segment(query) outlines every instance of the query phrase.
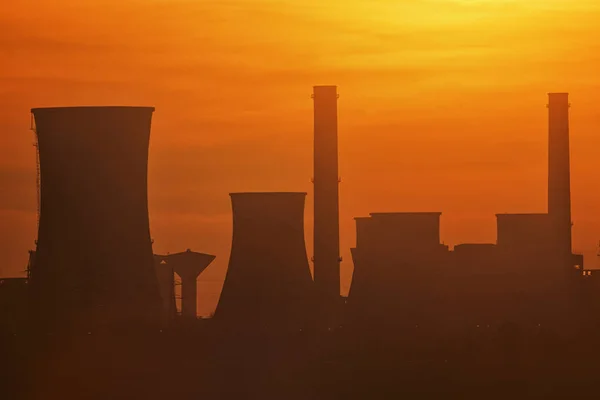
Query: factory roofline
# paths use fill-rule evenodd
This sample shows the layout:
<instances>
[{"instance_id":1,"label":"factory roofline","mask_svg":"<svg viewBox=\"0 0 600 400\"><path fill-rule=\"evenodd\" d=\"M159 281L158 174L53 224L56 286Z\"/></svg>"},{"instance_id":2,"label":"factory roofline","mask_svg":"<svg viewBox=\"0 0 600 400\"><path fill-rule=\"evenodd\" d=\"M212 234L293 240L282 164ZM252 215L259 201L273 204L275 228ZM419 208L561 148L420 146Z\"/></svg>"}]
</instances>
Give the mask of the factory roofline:
<instances>
[{"instance_id":1,"label":"factory roofline","mask_svg":"<svg viewBox=\"0 0 600 400\"><path fill-rule=\"evenodd\" d=\"M145 106L66 106L64 107L40 107L32 108L31 111L32 113L38 111L71 110L97 109L129 109L150 110L155 111L155 107Z\"/></svg>"},{"instance_id":2,"label":"factory roofline","mask_svg":"<svg viewBox=\"0 0 600 400\"><path fill-rule=\"evenodd\" d=\"M233 192L228 194L231 196L246 195L307 195L307 192Z\"/></svg>"},{"instance_id":3,"label":"factory roofline","mask_svg":"<svg viewBox=\"0 0 600 400\"><path fill-rule=\"evenodd\" d=\"M370 213L370 216L396 216L421 215L421 216L432 215L430 216L436 215L438 216L442 214L442 212L378 212L374 213Z\"/></svg>"},{"instance_id":4,"label":"factory roofline","mask_svg":"<svg viewBox=\"0 0 600 400\"><path fill-rule=\"evenodd\" d=\"M491 251L497 247L497 245L493 243L461 243L463 244L458 244L453 247L453 251L459 253L473 251Z\"/></svg>"},{"instance_id":5,"label":"factory roofline","mask_svg":"<svg viewBox=\"0 0 600 400\"><path fill-rule=\"evenodd\" d=\"M550 214L546 213L498 213L496 214L497 218L499 216L547 216Z\"/></svg>"},{"instance_id":6,"label":"factory roofline","mask_svg":"<svg viewBox=\"0 0 600 400\"><path fill-rule=\"evenodd\" d=\"M464 246L469 247L492 247L497 245L494 243L462 243L454 246L455 248L458 247Z\"/></svg>"},{"instance_id":7,"label":"factory roofline","mask_svg":"<svg viewBox=\"0 0 600 400\"><path fill-rule=\"evenodd\" d=\"M188 250L182 252L165 254L154 254L155 257L163 258L176 257L185 255L187 257L191 256L193 257L212 258L216 258L216 256L211 254L196 252L188 249Z\"/></svg>"}]
</instances>

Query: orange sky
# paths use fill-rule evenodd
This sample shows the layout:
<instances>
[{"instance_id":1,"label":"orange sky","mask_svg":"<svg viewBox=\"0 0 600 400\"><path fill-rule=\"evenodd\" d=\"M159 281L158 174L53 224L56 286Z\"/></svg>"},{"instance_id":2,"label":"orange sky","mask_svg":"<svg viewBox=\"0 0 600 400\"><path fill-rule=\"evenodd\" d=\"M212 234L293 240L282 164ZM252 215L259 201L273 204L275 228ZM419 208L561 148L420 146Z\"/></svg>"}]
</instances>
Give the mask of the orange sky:
<instances>
[{"instance_id":1,"label":"orange sky","mask_svg":"<svg viewBox=\"0 0 600 400\"><path fill-rule=\"evenodd\" d=\"M600 187L597 183L600 117L600 3L593 0L254 0L21 0L2 10L0 17L0 222L0 275L20 275L36 236L35 156L29 124L29 108L41 106L95 105L151 105L156 107L151 142L149 179L150 217L156 252L178 251L190 248L219 256L203 277L199 289L206 294L198 310L205 315L213 308L228 259L231 230L229 191L279 190L311 191L312 114L311 87L316 84L338 84L340 93L340 131L341 207L344 291L348 288L351 266L349 249L354 243L354 217L377 211L442 211L442 239L447 243L495 241L495 212L544 212L546 208L546 92L555 91L571 92L572 182L575 250L586 252L588 265L595 266L595 249L600 236ZM311 255L312 197L307 197L307 248Z\"/></svg>"}]
</instances>

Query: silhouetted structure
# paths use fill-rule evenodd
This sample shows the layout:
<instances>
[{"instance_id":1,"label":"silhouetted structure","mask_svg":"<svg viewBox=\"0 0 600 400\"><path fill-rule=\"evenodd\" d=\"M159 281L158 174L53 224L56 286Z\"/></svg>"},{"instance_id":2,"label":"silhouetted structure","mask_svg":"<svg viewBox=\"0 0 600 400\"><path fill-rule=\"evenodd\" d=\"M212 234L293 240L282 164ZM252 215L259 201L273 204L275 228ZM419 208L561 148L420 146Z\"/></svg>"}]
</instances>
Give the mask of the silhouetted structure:
<instances>
[{"instance_id":1,"label":"silhouetted structure","mask_svg":"<svg viewBox=\"0 0 600 400\"><path fill-rule=\"evenodd\" d=\"M0 333L5 332L10 333L15 332L22 332L25 326L27 319L27 306L28 302L27 297L28 283L27 278L20 278L0 278Z\"/></svg>"},{"instance_id":2,"label":"silhouetted structure","mask_svg":"<svg viewBox=\"0 0 600 400\"><path fill-rule=\"evenodd\" d=\"M440 244L439 227L439 213L373 213L367 218L357 218L357 243L352 252L355 268L348 301L349 323L353 326L399 328L417 327L422 335L425 329L447 335L472 327L486 326L496 328L511 324L531 330L541 326L550 326L566 335L574 332L590 319L588 303L600 300L593 292L598 285L591 272L584 269L582 256L572 254L570 213L568 94L550 94L548 214L497 214L497 244L460 244L452 251Z\"/></svg>"},{"instance_id":3,"label":"silhouetted structure","mask_svg":"<svg viewBox=\"0 0 600 400\"><path fill-rule=\"evenodd\" d=\"M220 300L216 309L214 319L218 321L225 321L243 329L253 328L264 329L297 328L306 324L309 314L313 312L313 283L309 268L305 245L304 230L304 207L306 193L231 193L233 216L233 237L229 265Z\"/></svg>"},{"instance_id":4,"label":"silhouetted structure","mask_svg":"<svg viewBox=\"0 0 600 400\"><path fill-rule=\"evenodd\" d=\"M175 272L172 266L167 264L167 261L163 258L167 256L155 255L154 256L155 271L158 283L159 291L162 302L162 307L161 318L163 326L169 325L177 315L176 299L175 292ZM29 258L27 268L28 273L35 268L36 251L29 251Z\"/></svg>"},{"instance_id":5,"label":"silhouetted structure","mask_svg":"<svg viewBox=\"0 0 600 400\"><path fill-rule=\"evenodd\" d=\"M151 110L147 109L68 109L34 110L39 129L43 184L39 250L29 252L28 278L0 279L0 383L1 393L5 398L58 399L106 399L118 396L143 399L186 398L336 399L393 398L545 398L598 398L596 365L600 352L600 272L584 269L583 256L571 253L567 94L550 94L549 193L547 214L497 214L497 243L465 243L451 250L440 242L440 213L375 213L357 220L357 244L352 250L355 266L347 308L348 322L337 329L304 329L312 314L328 307L328 301L338 297L337 263L317 263L322 274L316 274L320 297L310 276L304 243L304 193L232 193L234 232L229 270L215 320L195 319L196 277L215 257L190 251L153 258L163 303L163 322L175 317L174 272L182 277L184 323L161 329L80 331L72 335L56 335L43 329L23 327L30 288L38 315L48 313L47 321L88 327L105 323L156 320L160 314L152 271L145 196L145 163ZM315 159L315 170L333 178L333 134L335 88L315 87ZM315 223L321 220L322 253L331 255L338 242L337 233L323 236L337 218L337 188L335 213L332 178L314 198L329 211L315 214Z\"/></svg>"},{"instance_id":6,"label":"silhouetted structure","mask_svg":"<svg viewBox=\"0 0 600 400\"><path fill-rule=\"evenodd\" d=\"M177 315L177 311L175 289L175 275L174 268L163 259L163 256L158 255L154 255L155 268L159 290L162 301L162 322L163 326L167 326L174 321Z\"/></svg>"},{"instance_id":7,"label":"silhouetted structure","mask_svg":"<svg viewBox=\"0 0 600 400\"><path fill-rule=\"evenodd\" d=\"M181 312L183 317L190 319L197 319L197 278L212 262L217 257L212 255L194 252L189 249L183 252L165 255L158 255L156 256L164 266L175 272L181 279L182 290L181 301Z\"/></svg>"},{"instance_id":8,"label":"silhouetted structure","mask_svg":"<svg viewBox=\"0 0 600 400\"><path fill-rule=\"evenodd\" d=\"M37 321L53 329L59 327L80 327L85 329L118 323L141 324L159 322L161 303L153 261L152 247L149 230L147 198L147 170L149 139L153 107L68 107L64 108L38 108L32 110L38 144L41 179L41 197L39 227L35 263L30 272L30 286L34 314Z\"/></svg>"},{"instance_id":9,"label":"silhouetted structure","mask_svg":"<svg viewBox=\"0 0 600 400\"><path fill-rule=\"evenodd\" d=\"M432 285L433 280L439 278L447 259L448 248L439 241L439 223L441 212L425 212L423 213L372 213L370 217L356 219L357 227L357 245L352 251L355 267L350 295L347 300L351 326L373 327L380 334L382 329L413 328L424 323L422 316L429 313L428 309L433 301L431 297L440 285Z\"/></svg>"},{"instance_id":10,"label":"silhouetted structure","mask_svg":"<svg viewBox=\"0 0 600 400\"><path fill-rule=\"evenodd\" d=\"M339 222L339 197L337 101L338 97L336 86L315 86L313 95L314 103L314 266L314 280L320 299L320 309L329 308L329 312L333 311L340 298L340 261Z\"/></svg>"},{"instance_id":11,"label":"silhouetted structure","mask_svg":"<svg viewBox=\"0 0 600 400\"><path fill-rule=\"evenodd\" d=\"M553 245L553 236L551 222L548 214L531 214L497 214L497 247L507 267L512 267L515 271L530 272L537 269L536 273L542 273L547 274L552 273L553 268L556 264L556 250Z\"/></svg>"},{"instance_id":12,"label":"silhouetted structure","mask_svg":"<svg viewBox=\"0 0 600 400\"><path fill-rule=\"evenodd\" d=\"M27 266L26 269L28 279L29 278L32 270L34 269L36 258L36 251L32 250L29 250L28 252L29 254Z\"/></svg>"},{"instance_id":13,"label":"silhouetted structure","mask_svg":"<svg viewBox=\"0 0 600 400\"><path fill-rule=\"evenodd\" d=\"M571 217L570 166L569 123L569 106L568 93L550 93L548 105L549 115L548 121L549 126L548 145L548 213L550 217L554 234L555 245L560 253L561 261L565 267L571 267L571 253L572 249L571 228L572 224Z\"/></svg>"}]
</instances>

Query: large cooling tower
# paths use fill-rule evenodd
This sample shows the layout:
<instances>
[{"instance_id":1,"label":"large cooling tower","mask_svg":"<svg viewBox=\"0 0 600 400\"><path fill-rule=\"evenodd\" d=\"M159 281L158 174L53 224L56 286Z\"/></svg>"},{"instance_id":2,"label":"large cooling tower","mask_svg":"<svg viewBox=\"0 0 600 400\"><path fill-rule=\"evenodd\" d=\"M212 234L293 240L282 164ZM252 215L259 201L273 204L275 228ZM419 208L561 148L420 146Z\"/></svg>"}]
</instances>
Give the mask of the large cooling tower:
<instances>
[{"instance_id":1,"label":"large cooling tower","mask_svg":"<svg viewBox=\"0 0 600 400\"><path fill-rule=\"evenodd\" d=\"M305 246L304 227L304 207L306 193L231 193L233 216L233 238L228 270L220 300L215 315L216 321L226 321L243 329L250 328L266 329L275 328L296 328L304 325L310 315L313 298L313 284L309 268Z\"/></svg>"},{"instance_id":2,"label":"large cooling tower","mask_svg":"<svg viewBox=\"0 0 600 400\"><path fill-rule=\"evenodd\" d=\"M153 107L69 107L33 109L38 144L41 180L40 216L35 266L31 270L31 287L34 310L39 321L53 326L90 328L117 323L121 324L154 323L160 317L161 301L154 269L147 205L147 170L149 139Z\"/></svg>"}]
</instances>

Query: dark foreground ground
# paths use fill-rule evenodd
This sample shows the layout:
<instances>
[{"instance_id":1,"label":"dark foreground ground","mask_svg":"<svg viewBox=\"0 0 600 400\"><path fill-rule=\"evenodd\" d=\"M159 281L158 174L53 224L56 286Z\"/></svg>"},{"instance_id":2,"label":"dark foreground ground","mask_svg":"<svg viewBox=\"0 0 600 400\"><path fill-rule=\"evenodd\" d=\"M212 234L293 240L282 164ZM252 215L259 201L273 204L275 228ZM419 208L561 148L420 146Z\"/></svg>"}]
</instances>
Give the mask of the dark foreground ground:
<instances>
[{"instance_id":1,"label":"dark foreground ground","mask_svg":"<svg viewBox=\"0 0 600 400\"><path fill-rule=\"evenodd\" d=\"M285 332L265 334L234 333L201 325L148 334L129 332L82 335L68 338L28 335L4 335L1 340L1 362L0 399L70 400L75 399L170 399L485 399L600 399L600 347L594 335L569 340L541 332L525 335L492 332L477 328L455 339L414 332L384 336L375 332L355 333L342 329L323 332Z\"/></svg>"}]
</instances>

